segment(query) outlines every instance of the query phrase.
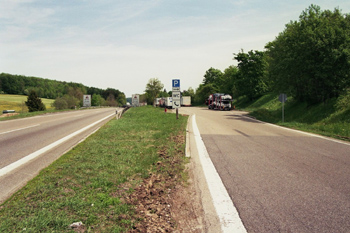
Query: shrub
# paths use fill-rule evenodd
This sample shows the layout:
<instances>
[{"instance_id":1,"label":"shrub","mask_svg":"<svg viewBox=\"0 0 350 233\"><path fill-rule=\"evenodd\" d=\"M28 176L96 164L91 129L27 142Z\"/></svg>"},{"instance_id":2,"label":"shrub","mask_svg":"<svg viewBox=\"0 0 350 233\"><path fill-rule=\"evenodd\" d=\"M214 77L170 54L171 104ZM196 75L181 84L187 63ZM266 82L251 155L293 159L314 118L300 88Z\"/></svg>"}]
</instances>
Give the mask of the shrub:
<instances>
[{"instance_id":1,"label":"shrub","mask_svg":"<svg viewBox=\"0 0 350 233\"><path fill-rule=\"evenodd\" d=\"M64 98L60 97L59 98L55 98L57 99L52 103L53 108L54 106L56 110L60 110L67 109L68 107L67 101Z\"/></svg>"},{"instance_id":2,"label":"shrub","mask_svg":"<svg viewBox=\"0 0 350 233\"><path fill-rule=\"evenodd\" d=\"M336 104L336 108L339 110L350 110L350 87L343 95L339 96Z\"/></svg>"},{"instance_id":3,"label":"shrub","mask_svg":"<svg viewBox=\"0 0 350 233\"><path fill-rule=\"evenodd\" d=\"M46 108L44 104L42 102L41 98L38 97L37 93L33 90L32 90L29 95L26 102L24 103L27 105L29 112L42 111L46 110Z\"/></svg>"}]
</instances>

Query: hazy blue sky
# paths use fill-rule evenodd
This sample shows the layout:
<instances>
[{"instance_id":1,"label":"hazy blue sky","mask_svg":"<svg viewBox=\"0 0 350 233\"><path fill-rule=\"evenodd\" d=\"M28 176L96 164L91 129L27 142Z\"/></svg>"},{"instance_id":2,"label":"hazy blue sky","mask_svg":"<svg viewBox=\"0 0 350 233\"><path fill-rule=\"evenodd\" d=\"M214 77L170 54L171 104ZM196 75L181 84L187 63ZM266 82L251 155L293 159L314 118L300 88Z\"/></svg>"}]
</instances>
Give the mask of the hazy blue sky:
<instances>
[{"instance_id":1,"label":"hazy blue sky","mask_svg":"<svg viewBox=\"0 0 350 233\"><path fill-rule=\"evenodd\" d=\"M233 55L241 50L263 50L266 43L273 40L291 20L298 20L300 13L312 4L320 5L321 10L339 8L344 13L350 13L350 0L344 0L293 0L270 0L266 1L252 0L217 0L213 1L203 0L102 0L96 1L77 0L0 0L0 72L82 83L88 86L103 88L112 87L120 90L129 96L134 93L143 93L148 80L155 77L161 80L167 91L171 90L171 79L181 79L181 89L197 88L203 80L203 75L211 67L223 70L234 64Z\"/></svg>"}]
</instances>

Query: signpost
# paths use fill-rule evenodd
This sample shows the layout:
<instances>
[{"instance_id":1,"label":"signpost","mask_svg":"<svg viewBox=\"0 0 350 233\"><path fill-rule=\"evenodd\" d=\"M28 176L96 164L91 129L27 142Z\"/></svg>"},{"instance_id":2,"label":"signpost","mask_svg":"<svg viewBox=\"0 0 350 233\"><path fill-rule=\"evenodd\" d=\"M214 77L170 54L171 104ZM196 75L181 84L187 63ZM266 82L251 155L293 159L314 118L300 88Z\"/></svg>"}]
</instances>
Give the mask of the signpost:
<instances>
[{"instance_id":1,"label":"signpost","mask_svg":"<svg viewBox=\"0 0 350 233\"><path fill-rule=\"evenodd\" d=\"M176 91L174 92L173 90L172 94L173 106L171 107L176 108L180 108L181 104L181 93L180 91Z\"/></svg>"},{"instance_id":2,"label":"signpost","mask_svg":"<svg viewBox=\"0 0 350 233\"><path fill-rule=\"evenodd\" d=\"M83 95L83 107L91 107L91 95Z\"/></svg>"},{"instance_id":3,"label":"signpost","mask_svg":"<svg viewBox=\"0 0 350 233\"><path fill-rule=\"evenodd\" d=\"M178 79L173 79L172 82L172 107L176 109L176 119L178 119L178 108L182 107L181 106L181 97L180 84L180 80Z\"/></svg>"},{"instance_id":4,"label":"signpost","mask_svg":"<svg viewBox=\"0 0 350 233\"><path fill-rule=\"evenodd\" d=\"M139 105L139 95L137 94L132 94L132 106L134 107L138 107Z\"/></svg>"},{"instance_id":5,"label":"signpost","mask_svg":"<svg viewBox=\"0 0 350 233\"><path fill-rule=\"evenodd\" d=\"M282 123L284 123L284 104L287 100L287 95L285 94L280 94L279 99L279 100L282 104Z\"/></svg>"},{"instance_id":6,"label":"signpost","mask_svg":"<svg viewBox=\"0 0 350 233\"><path fill-rule=\"evenodd\" d=\"M180 80L178 79L173 79L172 82L172 91L180 91Z\"/></svg>"}]
</instances>

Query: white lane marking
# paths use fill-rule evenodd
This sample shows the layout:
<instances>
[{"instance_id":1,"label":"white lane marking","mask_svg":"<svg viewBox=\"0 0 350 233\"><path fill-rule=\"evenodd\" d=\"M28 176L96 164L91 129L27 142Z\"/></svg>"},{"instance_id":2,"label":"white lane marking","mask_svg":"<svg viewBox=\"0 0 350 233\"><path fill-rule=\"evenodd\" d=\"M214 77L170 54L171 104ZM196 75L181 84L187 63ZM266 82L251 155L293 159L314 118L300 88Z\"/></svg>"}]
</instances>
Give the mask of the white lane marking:
<instances>
[{"instance_id":1,"label":"white lane marking","mask_svg":"<svg viewBox=\"0 0 350 233\"><path fill-rule=\"evenodd\" d=\"M20 159L13 163L8 165L7 166L0 169L0 177L3 176L33 159L53 148L66 141L67 141L75 136L99 123L112 116L116 114L114 113L113 113L83 128L63 138L62 138L55 142L45 147L26 156L21 159Z\"/></svg>"},{"instance_id":2,"label":"white lane marking","mask_svg":"<svg viewBox=\"0 0 350 233\"><path fill-rule=\"evenodd\" d=\"M190 126L189 122L191 119L191 117L189 117L187 122L186 133L186 143L185 156L187 157L191 157L190 150L190 144L189 137L190 139L189 132L189 124Z\"/></svg>"},{"instance_id":3,"label":"white lane marking","mask_svg":"<svg viewBox=\"0 0 350 233\"><path fill-rule=\"evenodd\" d=\"M232 201L228 194L226 189L210 158L200 134L199 130L196 123L195 116L194 114L192 117L192 125L199 156L203 169L203 170L213 202L216 212L219 218L222 232L226 233L239 232L247 232Z\"/></svg>"},{"instance_id":4,"label":"white lane marking","mask_svg":"<svg viewBox=\"0 0 350 233\"><path fill-rule=\"evenodd\" d=\"M279 128L286 130L292 131L298 133L306 135L313 137L317 137L326 140L338 143L350 146L350 143L343 141L339 140L324 136L316 134L303 131L295 129L285 127L281 126L266 122L261 121L247 116L241 115L242 117L249 118L251 120L252 120L265 124Z\"/></svg>"},{"instance_id":5,"label":"white lane marking","mask_svg":"<svg viewBox=\"0 0 350 233\"><path fill-rule=\"evenodd\" d=\"M22 128L17 129L4 132L0 133L0 135L3 134L9 133L17 131L26 129L38 126L41 124L37 124L35 125L34 125Z\"/></svg>"}]
</instances>

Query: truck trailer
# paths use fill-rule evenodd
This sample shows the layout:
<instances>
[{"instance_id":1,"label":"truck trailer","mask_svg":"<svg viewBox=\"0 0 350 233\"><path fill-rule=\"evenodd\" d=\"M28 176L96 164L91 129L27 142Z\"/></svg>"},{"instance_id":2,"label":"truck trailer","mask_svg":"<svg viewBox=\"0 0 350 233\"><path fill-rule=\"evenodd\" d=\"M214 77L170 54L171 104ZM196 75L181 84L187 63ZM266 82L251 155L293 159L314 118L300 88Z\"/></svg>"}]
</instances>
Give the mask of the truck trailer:
<instances>
[{"instance_id":1,"label":"truck trailer","mask_svg":"<svg viewBox=\"0 0 350 233\"><path fill-rule=\"evenodd\" d=\"M182 96L181 99L181 106L187 107L191 106L191 96Z\"/></svg>"},{"instance_id":2,"label":"truck trailer","mask_svg":"<svg viewBox=\"0 0 350 233\"><path fill-rule=\"evenodd\" d=\"M221 110L229 110L230 112L232 105L232 98L230 95L222 93L216 93L210 95L206 102L208 106L208 109Z\"/></svg>"},{"instance_id":3,"label":"truck trailer","mask_svg":"<svg viewBox=\"0 0 350 233\"><path fill-rule=\"evenodd\" d=\"M158 98L154 99L154 106L167 108L172 109L173 106L171 105L173 104L172 97L160 97L162 98ZM181 96L181 106L186 107L191 106L191 96Z\"/></svg>"},{"instance_id":4,"label":"truck trailer","mask_svg":"<svg viewBox=\"0 0 350 233\"><path fill-rule=\"evenodd\" d=\"M165 97L164 107L170 109L172 109L173 106L171 105L173 104L172 97Z\"/></svg>"}]
</instances>

